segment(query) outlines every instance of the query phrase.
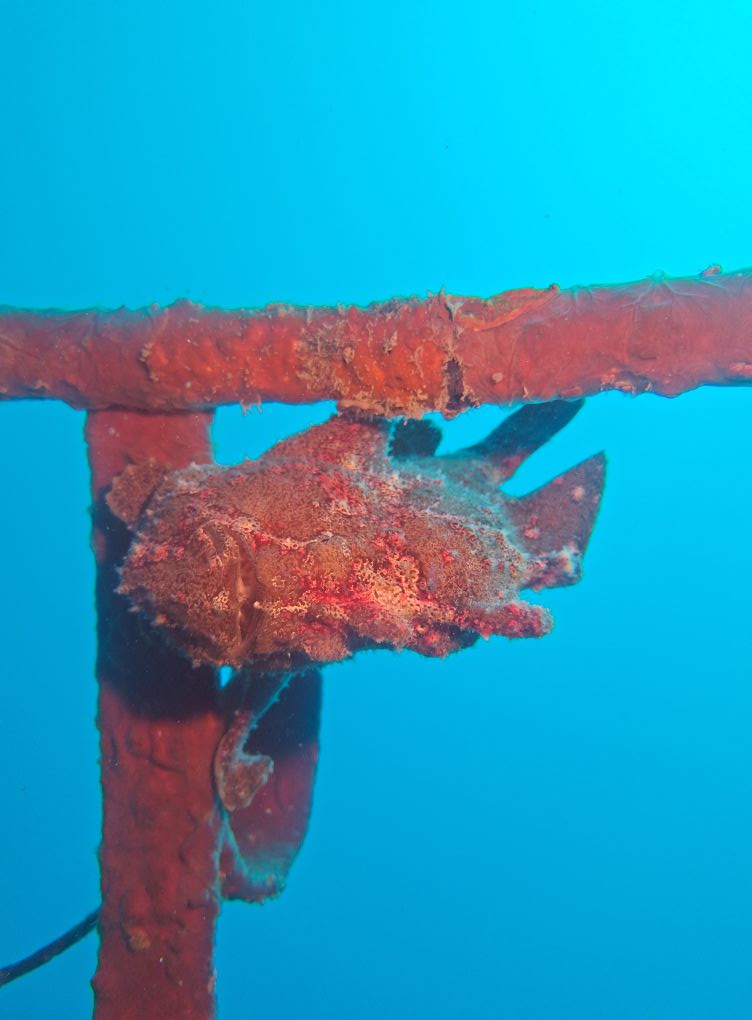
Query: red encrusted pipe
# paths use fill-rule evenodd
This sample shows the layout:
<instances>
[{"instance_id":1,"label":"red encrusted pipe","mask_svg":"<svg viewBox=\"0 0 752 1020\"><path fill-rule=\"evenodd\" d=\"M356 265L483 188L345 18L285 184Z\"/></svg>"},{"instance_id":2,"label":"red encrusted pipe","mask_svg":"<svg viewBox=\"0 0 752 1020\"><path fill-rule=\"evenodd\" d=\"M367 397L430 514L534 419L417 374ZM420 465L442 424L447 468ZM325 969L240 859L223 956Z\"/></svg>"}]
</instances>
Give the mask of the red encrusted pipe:
<instances>
[{"instance_id":1,"label":"red encrusted pipe","mask_svg":"<svg viewBox=\"0 0 752 1020\"><path fill-rule=\"evenodd\" d=\"M174 467L209 459L208 414L147 415L118 411L90 413L86 429L93 488L93 542L97 565L99 721L104 818L100 858L102 877L99 962L94 984L97 1020L206 1020L214 1015L213 940L219 901L218 861L222 822L211 780L213 755L224 727L215 672L207 667L194 669L186 658L168 648L128 610L126 600L116 593L117 572L130 540L130 532L108 509L103 497L114 476L130 463L150 458Z\"/></svg>"},{"instance_id":2,"label":"red encrusted pipe","mask_svg":"<svg viewBox=\"0 0 752 1020\"><path fill-rule=\"evenodd\" d=\"M375 413L416 416L435 409L449 415L481 403L503 404L577 397L611 389L673 396L703 384L740 384L752 382L752 270L723 274L714 267L696 278L657 277L626 285L514 290L486 299L456 297L441 293L424 299L408 298L365 307L305 308L277 304L260 310L221 310L185 302L139 310L65 312L0 309L0 398L49 397L88 409L113 407L157 411L199 410L224 403L275 400L296 403L327 399Z\"/></svg>"}]
</instances>

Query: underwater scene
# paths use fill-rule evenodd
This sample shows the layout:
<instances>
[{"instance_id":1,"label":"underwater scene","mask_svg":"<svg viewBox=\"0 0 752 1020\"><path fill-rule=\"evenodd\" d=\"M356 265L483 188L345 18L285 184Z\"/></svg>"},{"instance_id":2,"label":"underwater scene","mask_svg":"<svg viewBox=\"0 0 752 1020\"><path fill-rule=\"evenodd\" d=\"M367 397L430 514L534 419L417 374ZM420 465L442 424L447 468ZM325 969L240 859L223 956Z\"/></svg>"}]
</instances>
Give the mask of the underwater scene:
<instances>
[{"instance_id":1,"label":"underwater scene","mask_svg":"<svg viewBox=\"0 0 752 1020\"><path fill-rule=\"evenodd\" d=\"M613 8L577 3L207 4L14 1L0 9L2 148L0 167L1 620L4 703L0 763L5 801L0 830L0 1020L154 1019L287 1020L744 1020L752 1015L752 701L749 510L752 492L752 206L749 199L752 7L687 1ZM588 301L619 293L629 342L621 377L600 367L613 345ZM18 979L3 983L3 968L47 945L102 904L97 929ZM516 347L471 389L473 359L488 336L513 337L527 315L545 341ZM249 309L242 321L270 323L269 337L230 379L235 350L219 309ZM434 399L425 349L439 319L452 326ZM102 310L96 338L69 321L16 310ZM356 394L342 380L353 365L368 385ZM521 385L505 389L517 358Z\"/></svg>"}]
</instances>

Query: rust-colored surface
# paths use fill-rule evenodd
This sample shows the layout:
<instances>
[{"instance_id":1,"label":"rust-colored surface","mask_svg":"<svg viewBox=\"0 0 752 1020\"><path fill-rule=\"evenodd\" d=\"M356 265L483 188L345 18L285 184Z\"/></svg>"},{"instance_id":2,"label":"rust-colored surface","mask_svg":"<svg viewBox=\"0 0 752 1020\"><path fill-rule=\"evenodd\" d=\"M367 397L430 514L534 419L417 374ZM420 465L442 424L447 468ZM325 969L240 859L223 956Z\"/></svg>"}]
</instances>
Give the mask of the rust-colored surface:
<instances>
[{"instance_id":1,"label":"rust-colored surface","mask_svg":"<svg viewBox=\"0 0 752 1020\"><path fill-rule=\"evenodd\" d=\"M276 305L259 310L221 310L184 302L141 310L65 312L0 309L0 397L55 397L82 408L119 407L155 411L197 410L225 403L275 400L296 403L327 399L380 414L417 416L434 409L450 415L480 403L505 404L581 396L612 389L673 396L703 384L734 385L752 381L752 270L724 274L710 271L693 278L655 278L624 285L508 291L486 300L440 294L424 299L396 300L366 307L310 308Z\"/></svg>"},{"instance_id":2,"label":"rust-colored surface","mask_svg":"<svg viewBox=\"0 0 752 1020\"><path fill-rule=\"evenodd\" d=\"M172 1017L200 1020L213 1016L214 988L212 953L219 894L215 857L219 845L221 822L211 782L211 761L223 729L216 677L209 668L193 669L187 660L148 632L116 592L116 566L122 561L131 536L106 505L103 497L115 474L146 456L175 467L208 457L208 415L140 415L127 412L100 412L89 415L86 432L91 466L94 510L94 544L98 570L97 593L99 651L97 669L100 686L98 721L101 737L101 770L104 807L100 861L102 876L99 965L94 980L96 1017L105 1020L154 1020Z\"/></svg>"}]
</instances>

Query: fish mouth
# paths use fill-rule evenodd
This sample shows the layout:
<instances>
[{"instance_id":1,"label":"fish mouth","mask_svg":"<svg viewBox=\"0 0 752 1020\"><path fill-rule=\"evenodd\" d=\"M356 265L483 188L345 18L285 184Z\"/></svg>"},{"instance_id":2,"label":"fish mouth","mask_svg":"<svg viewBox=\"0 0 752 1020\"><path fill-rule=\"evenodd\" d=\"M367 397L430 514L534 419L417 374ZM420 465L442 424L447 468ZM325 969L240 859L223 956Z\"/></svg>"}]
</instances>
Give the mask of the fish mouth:
<instances>
[{"instance_id":1,"label":"fish mouth","mask_svg":"<svg viewBox=\"0 0 752 1020\"><path fill-rule=\"evenodd\" d=\"M239 665L250 657L261 621L261 612L259 606L260 587L255 566L255 555L244 540L235 540L237 554L235 588L237 599L237 618L236 625L237 641L230 651L232 658L231 665Z\"/></svg>"},{"instance_id":2,"label":"fish mouth","mask_svg":"<svg viewBox=\"0 0 752 1020\"><path fill-rule=\"evenodd\" d=\"M216 619L213 627L211 615L202 622L201 644L208 651L212 662L217 665L229 665L238 669L251 659L261 618L258 599L260 588L257 575L254 552L243 537L218 528L205 528L215 545L221 565L213 568L214 576L212 588L223 601L221 616Z\"/></svg>"},{"instance_id":3,"label":"fish mouth","mask_svg":"<svg viewBox=\"0 0 752 1020\"><path fill-rule=\"evenodd\" d=\"M209 522L197 530L189 568L180 576L160 577L158 584L153 577L141 577L120 588L155 626L196 665L206 664L239 668L251 659L261 618L258 601L260 587L257 578L254 553L242 539Z\"/></svg>"}]
</instances>

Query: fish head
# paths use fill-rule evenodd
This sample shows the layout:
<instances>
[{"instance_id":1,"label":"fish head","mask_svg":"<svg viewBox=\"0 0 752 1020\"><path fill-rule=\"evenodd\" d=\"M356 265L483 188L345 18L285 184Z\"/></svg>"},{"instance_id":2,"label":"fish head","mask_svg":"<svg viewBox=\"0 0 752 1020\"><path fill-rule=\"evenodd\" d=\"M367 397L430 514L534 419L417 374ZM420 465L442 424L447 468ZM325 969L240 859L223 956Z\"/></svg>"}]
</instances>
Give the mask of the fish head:
<instances>
[{"instance_id":1,"label":"fish head","mask_svg":"<svg viewBox=\"0 0 752 1020\"><path fill-rule=\"evenodd\" d=\"M135 533L120 572L119 592L129 598L133 607L169 636L195 663L238 666L249 656L257 628L259 586L253 542L232 527L232 521L217 502L217 489L222 477L216 467L193 467L163 474L129 523ZM130 477L121 476L109 502L114 512L135 504L133 493L143 487L143 472L130 471Z\"/></svg>"},{"instance_id":2,"label":"fish head","mask_svg":"<svg viewBox=\"0 0 752 1020\"><path fill-rule=\"evenodd\" d=\"M199 525L189 534L170 528L170 521L160 520L154 528L146 530L136 537L123 565L119 590L158 627L167 632L195 663L238 666L251 655L258 615L257 604L258 586L253 555L226 528L208 521Z\"/></svg>"}]
</instances>

